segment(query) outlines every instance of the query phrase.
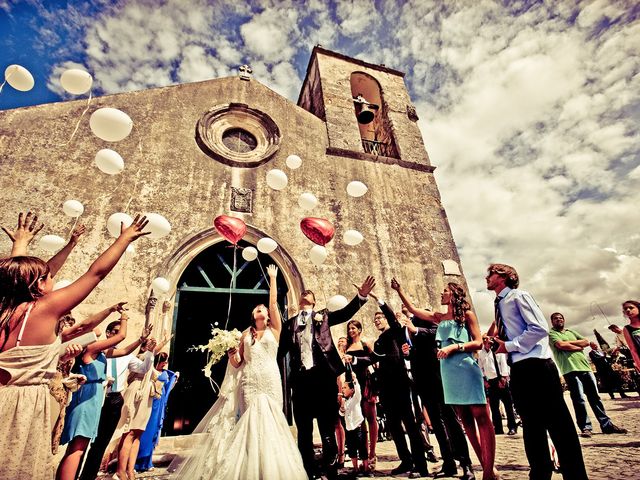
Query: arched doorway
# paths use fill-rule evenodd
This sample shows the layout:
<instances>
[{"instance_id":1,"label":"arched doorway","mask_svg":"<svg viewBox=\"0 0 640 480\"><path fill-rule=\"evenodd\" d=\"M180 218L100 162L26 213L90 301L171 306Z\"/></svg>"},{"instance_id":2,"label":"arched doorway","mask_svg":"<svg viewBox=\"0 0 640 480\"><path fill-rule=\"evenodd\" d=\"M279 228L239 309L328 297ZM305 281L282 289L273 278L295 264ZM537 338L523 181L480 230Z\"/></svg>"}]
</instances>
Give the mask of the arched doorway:
<instances>
[{"instance_id":1,"label":"arched doorway","mask_svg":"<svg viewBox=\"0 0 640 480\"><path fill-rule=\"evenodd\" d=\"M176 287L173 305L173 336L170 353L169 369L180 372L180 377L170 397L163 429L164 435L185 435L191 433L217 398L202 370L205 364L205 353L189 351L192 346L207 343L211 336L212 325L224 329L231 293L231 307L227 329L245 330L249 325L252 308L261 303L268 304L268 286L265 279L267 266L273 262L281 269L278 278L278 301L283 317L287 317L287 306L297 301L299 293L303 288L298 272L290 257L280 248L268 256L260 253L257 260L248 263L242 258L241 249L254 244L265 235L251 227L245 238L249 241L240 241L236 253L236 268L233 276L234 248L211 229L192 239L180 249L167 267ZM226 357L213 367L211 378L220 386L226 367Z\"/></svg>"}]
</instances>

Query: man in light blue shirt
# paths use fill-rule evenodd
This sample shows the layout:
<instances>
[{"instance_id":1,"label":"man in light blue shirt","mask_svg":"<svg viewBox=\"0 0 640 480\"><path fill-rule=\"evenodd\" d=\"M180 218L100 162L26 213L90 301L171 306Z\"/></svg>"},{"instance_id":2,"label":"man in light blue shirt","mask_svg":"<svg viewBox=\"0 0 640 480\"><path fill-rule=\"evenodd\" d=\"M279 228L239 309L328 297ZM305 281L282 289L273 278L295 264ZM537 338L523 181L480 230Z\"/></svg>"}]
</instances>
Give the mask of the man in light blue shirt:
<instances>
[{"instance_id":1,"label":"man in light blue shirt","mask_svg":"<svg viewBox=\"0 0 640 480\"><path fill-rule=\"evenodd\" d=\"M496 353L508 353L511 366L511 389L516 408L521 416L525 449L531 469L529 475L530 480L551 480L553 465L547 439L548 432L557 450L564 480L588 480L578 436L572 418L565 402L558 372L551 356L548 337L549 329L545 318L536 302L528 292L518 289L519 277L514 267L502 264L491 264L486 279L488 289L496 292L495 309L495 321L487 333L492 336Z\"/></svg>"}]
</instances>

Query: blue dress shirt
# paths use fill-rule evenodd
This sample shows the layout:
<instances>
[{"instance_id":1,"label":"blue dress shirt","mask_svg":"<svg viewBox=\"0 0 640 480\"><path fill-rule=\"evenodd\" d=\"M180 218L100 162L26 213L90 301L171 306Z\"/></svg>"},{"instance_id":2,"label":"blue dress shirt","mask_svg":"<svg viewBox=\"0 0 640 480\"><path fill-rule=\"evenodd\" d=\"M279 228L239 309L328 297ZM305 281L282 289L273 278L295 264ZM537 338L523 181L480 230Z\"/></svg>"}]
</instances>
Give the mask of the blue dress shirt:
<instances>
[{"instance_id":1,"label":"blue dress shirt","mask_svg":"<svg viewBox=\"0 0 640 480\"><path fill-rule=\"evenodd\" d=\"M511 355L511 359L513 363L530 358L550 359L552 354L549 344L548 336L549 328L546 320L540 308L529 293L522 290L505 287L499 294L500 301L498 306L505 328L508 341L505 342L505 348Z\"/></svg>"}]
</instances>

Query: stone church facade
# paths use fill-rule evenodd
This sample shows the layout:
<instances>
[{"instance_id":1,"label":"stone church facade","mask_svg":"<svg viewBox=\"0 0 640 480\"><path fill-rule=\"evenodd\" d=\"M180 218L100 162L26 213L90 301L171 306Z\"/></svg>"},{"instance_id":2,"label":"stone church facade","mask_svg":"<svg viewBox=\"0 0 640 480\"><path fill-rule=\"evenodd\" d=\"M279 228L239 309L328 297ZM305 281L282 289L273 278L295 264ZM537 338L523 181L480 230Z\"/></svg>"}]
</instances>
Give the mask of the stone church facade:
<instances>
[{"instance_id":1,"label":"stone church facade","mask_svg":"<svg viewBox=\"0 0 640 480\"><path fill-rule=\"evenodd\" d=\"M149 316L159 332L179 329L181 302L176 302L181 286L180 279L193 260L205 250L225 242L213 227L213 219L221 213L242 218L249 227L244 240L251 244L268 235L281 246L270 257L282 271L287 305L295 305L302 288L313 289L321 307L331 295L341 294L349 298L356 292L353 286L371 273L379 283L374 291L396 308L400 305L388 282L395 275L418 304L438 307L441 290L446 281L465 282L458 268L459 258L413 107L401 72L347 57L317 46L313 51L297 105L271 90L242 69L239 76L94 98L74 137L70 136L88 101L82 100L41 105L0 112L0 193L2 225L13 225L18 211L30 209L39 213L46 225L44 232L67 237L74 221L62 213L62 202L76 198L86 206L81 219L88 231L58 277L73 280L113 241L106 229L107 218L115 212L157 212L170 221L173 231L161 240L142 239L135 243L135 254L126 257L76 312L79 317L121 300L130 302L132 320L129 335L137 336L151 292L151 279L162 275L172 284L169 294L154 296L172 302L164 318L158 306ZM127 113L135 123L131 135L116 144L103 141L91 134L87 117L99 107L114 107ZM336 236L327 246L329 255L323 266L313 266L307 254L313 245L301 232L299 222L306 216L325 218L336 227ZM93 160L98 150L114 148L125 160L125 170L119 175L106 175L97 169ZM289 175L286 189L277 192L266 185L266 173L276 167ZM371 323L376 306L371 301L358 313L368 338L377 335ZM367 185L369 192L357 199L346 194L346 185L355 179ZM298 205L298 196L311 191L320 204L308 213ZM358 230L366 239L357 246L347 246L341 236L348 229ZM293 171L284 162L293 153L302 159L301 167ZM201 315L225 319L226 303L222 312L203 311ZM357 121L363 109L374 117L368 124ZM234 294L234 302L250 304L253 297ZM221 291L230 283L209 279ZM39 256L50 255L35 245L31 252ZM345 335L345 327L334 327L334 335ZM6 238L1 249L10 250Z\"/></svg>"}]
</instances>

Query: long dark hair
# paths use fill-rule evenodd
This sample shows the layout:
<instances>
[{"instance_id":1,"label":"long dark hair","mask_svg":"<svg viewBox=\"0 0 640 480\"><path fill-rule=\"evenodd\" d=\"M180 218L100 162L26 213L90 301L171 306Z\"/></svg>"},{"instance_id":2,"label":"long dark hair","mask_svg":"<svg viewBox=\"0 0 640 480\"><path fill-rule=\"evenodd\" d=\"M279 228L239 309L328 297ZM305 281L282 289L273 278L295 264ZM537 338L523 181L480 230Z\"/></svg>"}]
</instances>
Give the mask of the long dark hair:
<instances>
[{"instance_id":1,"label":"long dark hair","mask_svg":"<svg viewBox=\"0 0 640 480\"><path fill-rule=\"evenodd\" d=\"M349 326L354 324L359 331L361 335L363 331L363 327L361 322L355 319L351 319L347 324L347 337L346 335L347 341L347 348L353 344L353 341L351 337L348 333Z\"/></svg>"},{"instance_id":2,"label":"long dark hair","mask_svg":"<svg viewBox=\"0 0 640 480\"><path fill-rule=\"evenodd\" d=\"M465 312L471 309L470 305L466 299L466 294L464 290L460 285L456 283L451 282L447 284L451 292L451 296L450 303L452 307L453 311L454 320L461 324L465 323Z\"/></svg>"},{"instance_id":3,"label":"long dark hair","mask_svg":"<svg viewBox=\"0 0 640 480\"><path fill-rule=\"evenodd\" d=\"M4 340L0 350L4 348L11 330L11 320L16 310L22 303L31 302L40 298L43 294L38 287L38 281L48 275L50 271L47 263L36 257L22 256L0 259L0 330L4 335Z\"/></svg>"}]
</instances>

